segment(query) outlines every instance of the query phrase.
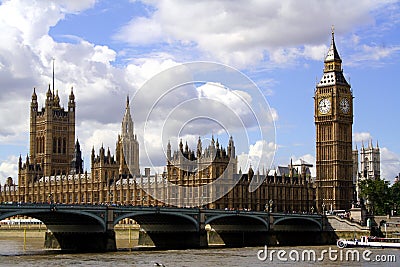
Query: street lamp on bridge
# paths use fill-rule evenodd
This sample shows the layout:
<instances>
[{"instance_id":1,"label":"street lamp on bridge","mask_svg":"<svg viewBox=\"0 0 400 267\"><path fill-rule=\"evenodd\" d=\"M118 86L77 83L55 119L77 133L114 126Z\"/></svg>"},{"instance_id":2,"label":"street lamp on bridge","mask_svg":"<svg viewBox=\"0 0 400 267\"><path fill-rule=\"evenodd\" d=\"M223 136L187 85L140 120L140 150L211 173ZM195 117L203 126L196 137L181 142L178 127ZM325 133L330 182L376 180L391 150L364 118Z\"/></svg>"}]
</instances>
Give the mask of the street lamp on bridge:
<instances>
[{"instance_id":1,"label":"street lamp on bridge","mask_svg":"<svg viewBox=\"0 0 400 267\"><path fill-rule=\"evenodd\" d=\"M272 212L273 210L273 201L274 200L270 199L268 205L269 203L269 212Z\"/></svg>"}]
</instances>

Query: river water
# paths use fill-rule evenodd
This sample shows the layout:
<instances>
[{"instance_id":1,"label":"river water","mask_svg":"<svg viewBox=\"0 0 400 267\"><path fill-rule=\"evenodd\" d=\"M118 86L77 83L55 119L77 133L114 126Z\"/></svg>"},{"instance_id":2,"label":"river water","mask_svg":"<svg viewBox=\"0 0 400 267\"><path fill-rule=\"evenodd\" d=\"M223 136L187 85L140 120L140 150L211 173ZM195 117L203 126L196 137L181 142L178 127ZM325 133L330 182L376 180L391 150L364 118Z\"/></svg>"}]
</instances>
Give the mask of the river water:
<instances>
[{"instance_id":1,"label":"river water","mask_svg":"<svg viewBox=\"0 0 400 267\"><path fill-rule=\"evenodd\" d=\"M59 266L128 266L147 267L156 266L156 262L167 267L189 267L256 266L294 266L322 266L400 266L400 250L392 249L369 249L370 253L364 259L362 255L367 250L360 248L356 250L361 258L353 260L351 254L346 261L346 250L340 250L336 246L296 247L268 247L265 255L265 247L225 248L201 249L175 250L123 251L104 253L70 254L55 250L43 250L43 237L27 237L25 249L23 237L6 237L0 231L0 266L25 266L29 267L38 266L54 267ZM306 254L302 260L302 254L304 250L313 250L316 254L315 261ZM324 249L328 251L321 258L321 253ZM342 251L342 260L340 256L340 251ZM381 260L379 263L376 256ZM259 249L263 252L258 253ZM329 249L331 253L329 258ZM335 254L334 250L338 250Z\"/></svg>"}]
</instances>

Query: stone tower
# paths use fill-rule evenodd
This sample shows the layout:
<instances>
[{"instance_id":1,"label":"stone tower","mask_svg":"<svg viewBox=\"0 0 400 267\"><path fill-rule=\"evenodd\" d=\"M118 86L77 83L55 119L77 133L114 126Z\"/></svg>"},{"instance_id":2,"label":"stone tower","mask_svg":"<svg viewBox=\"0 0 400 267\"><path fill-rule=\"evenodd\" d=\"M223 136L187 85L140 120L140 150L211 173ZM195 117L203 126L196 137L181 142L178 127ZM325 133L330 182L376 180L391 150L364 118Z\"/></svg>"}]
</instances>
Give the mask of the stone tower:
<instances>
[{"instance_id":1,"label":"stone tower","mask_svg":"<svg viewBox=\"0 0 400 267\"><path fill-rule=\"evenodd\" d=\"M372 180L380 179L380 151L378 143L377 142L376 147L373 147L372 140L370 140L367 148L365 148L363 144L360 152L361 168L361 175L360 175L362 179L374 179Z\"/></svg>"},{"instance_id":2,"label":"stone tower","mask_svg":"<svg viewBox=\"0 0 400 267\"><path fill-rule=\"evenodd\" d=\"M353 113L353 98L351 88L343 74L341 59L335 45L334 34L332 29L332 36L330 48L324 62L324 73L319 83L317 84L314 98L315 102L316 147L316 199L317 209L321 210L336 209L350 209L353 198L353 174L352 135Z\"/></svg>"},{"instance_id":3,"label":"stone tower","mask_svg":"<svg viewBox=\"0 0 400 267\"><path fill-rule=\"evenodd\" d=\"M134 176L140 175L139 162L139 143L137 137L134 133L134 124L131 115L129 100L129 97L127 97L126 106L121 128L121 136L118 138L116 155L117 153L117 159L120 164L120 174L130 174ZM128 171L127 166L130 166Z\"/></svg>"},{"instance_id":4,"label":"stone tower","mask_svg":"<svg viewBox=\"0 0 400 267\"><path fill-rule=\"evenodd\" d=\"M70 173L71 163L74 157L75 143L75 99L72 87L69 97L67 110L60 106L60 99L57 92L51 92L50 85L46 94L45 106L40 111L38 108L37 96L35 90L33 90L30 113L30 150L29 155L31 164L39 164L41 172L39 176L46 176L64 174Z\"/></svg>"}]
</instances>

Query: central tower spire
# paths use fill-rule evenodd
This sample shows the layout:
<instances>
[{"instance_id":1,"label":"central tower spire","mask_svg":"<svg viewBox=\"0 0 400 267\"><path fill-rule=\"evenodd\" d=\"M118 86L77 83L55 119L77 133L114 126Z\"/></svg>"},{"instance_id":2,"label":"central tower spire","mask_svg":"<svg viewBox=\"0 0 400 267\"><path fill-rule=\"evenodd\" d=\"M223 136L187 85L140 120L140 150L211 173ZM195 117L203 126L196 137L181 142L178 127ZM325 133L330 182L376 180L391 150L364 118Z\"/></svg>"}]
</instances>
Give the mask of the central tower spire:
<instances>
[{"instance_id":1,"label":"central tower spire","mask_svg":"<svg viewBox=\"0 0 400 267\"><path fill-rule=\"evenodd\" d=\"M54 66L55 59L53 56L52 61L53 61L52 64L52 82L53 94L54 96L55 85L55 81Z\"/></svg>"}]
</instances>

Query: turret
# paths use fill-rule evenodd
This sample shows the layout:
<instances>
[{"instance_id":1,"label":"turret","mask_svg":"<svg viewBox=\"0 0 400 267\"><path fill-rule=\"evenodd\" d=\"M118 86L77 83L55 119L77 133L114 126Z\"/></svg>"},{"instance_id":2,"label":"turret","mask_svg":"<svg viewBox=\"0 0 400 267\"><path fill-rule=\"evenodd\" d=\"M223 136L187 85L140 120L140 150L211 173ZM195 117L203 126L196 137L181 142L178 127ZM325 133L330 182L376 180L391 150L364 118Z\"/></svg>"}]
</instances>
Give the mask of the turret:
<instances>
[{"instance_id":1,"label":"turret","mask_svg":"<svg viewBox=\"0 0 400 267\"><path fill-rule=\"evenodd\" d=\"M232 135L229 140L228 147L228 156L231 158L235 158L235 147Z\"/></svg>"},{"instance_id":2,"label":"turret","mask_svg":"<svg viewBox=\"0 0 400 267\"><path fill-rule=\"evenodd\" d=\"M180 139L179 148L180 152L183 153L183 146L182 139Z\"/></svg>"},{"instance_id":3,"label":"turret","mask_svg":"<svg viewBox=\"0 0 400 267\"><path fill-rule=\"evenodd\" d=\"M105 148L104 150L103 143L102 145L99 152L100 156L100 163L103 164L104 162L105 152Z\"/></svg>"},{"instance_id":4,"label":"turret","mask_svg":"<svg viewBox=\"0 0 400 267\"><path fill-rule=\"evenodd\" d=\"M22 158L20 154L18 164L18 169L21 170L22 168Z\"/></svg>"},{"instance_id":5,"label":"turret","mask_svg":"<svg viewBox=\"0 0 400 267\"><path fill-rule=\"evenodd\" d=\"M80 147L79 141L77 138L74 149L74 154L73 158L71 162L71 172L72 174L79 173L83 173L83 164L82 155ZM93 151L92 152L93 154ZM93 156L92 157L93 159Z\"/></svg>"},{"instance_id":6,"label":"turret","mask_svg":"<svg viewBox=\"0 0 400 267\"><path fill-rule=\"evenodd\" d=\"M95 150L93 145L91 153L91 166L93 166L95 158Z\"/></svg>"},{"instance_id":7,"label":"turret","mask_svg":"<svg viewBox=\"0 0 400 267\"><path fill-rule=\"evenodd\" d=\"M170 141L168 141L167 148L167 159L170 160L171 160L171 146Z\"/></svg>"},{"instance_id":8,"label":"turret","mask_svg":"<svg viewBox=\"0 0 400 267\"><path fill-rule=\"evenodd\" d=\"M197 158L200 158L202 153L202 144L200 136L199 137L197 145L197 154L196 152Z\"/></svg>"},{"instance_id":9,"label":"turret","mask_svg":"<svg viewBox=\"0 0 400 267\"><path fill-rule=\"evenodd\" d=\"M54 98L54 106L58 108L60 108L60 99L58 94L58 90L57 90L55 95Z\"/></svg>"},{"instance_id":10,"label":"turret","mask_svg":"<svg viewBox=\"0 0 400 267\"><path fill-rule=\"evenodd\" d=\"M46 108L48 105L52 105L53 96L51 91L50 84L49 84L47 93L46 94Z\"/></svg>"},{"instance_id":11,"label":"turret","mask_svg":"<svg viewBox=\"0 0 400 267\"><path fill-rule=\"evenodd\" d=\"M75 110L75 97L73 91L73 87L71 87L71 92L69 96L68 107L68 109L70 112L74 112Z\"/></svg>"}]
</instances>

